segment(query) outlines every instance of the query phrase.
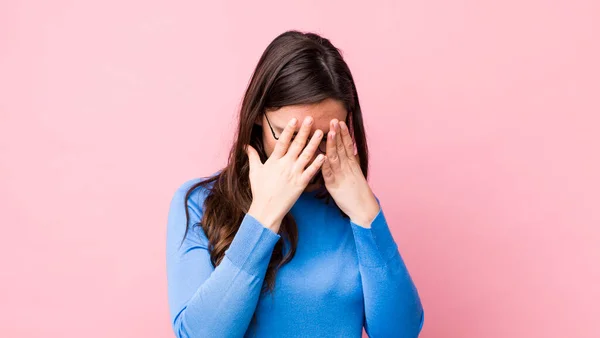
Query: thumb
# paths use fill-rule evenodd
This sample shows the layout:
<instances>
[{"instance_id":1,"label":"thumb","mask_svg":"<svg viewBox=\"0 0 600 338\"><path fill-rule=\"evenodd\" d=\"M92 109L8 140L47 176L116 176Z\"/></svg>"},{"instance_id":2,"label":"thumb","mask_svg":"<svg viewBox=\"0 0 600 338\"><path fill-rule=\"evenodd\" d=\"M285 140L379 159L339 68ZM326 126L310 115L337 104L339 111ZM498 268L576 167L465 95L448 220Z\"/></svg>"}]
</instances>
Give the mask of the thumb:
<instances>
[{"instance_id":1,"label":"thumb","mask_svg":"<svg viewBox=\"0 0 600 338\"><path fill-rule=\"evenodd\" d=\"M245 146L245 150L248 156L249 160L250 171L257 167L261 164L262 164L258 152L249 144Z\"/></svg>"}]
</instances>

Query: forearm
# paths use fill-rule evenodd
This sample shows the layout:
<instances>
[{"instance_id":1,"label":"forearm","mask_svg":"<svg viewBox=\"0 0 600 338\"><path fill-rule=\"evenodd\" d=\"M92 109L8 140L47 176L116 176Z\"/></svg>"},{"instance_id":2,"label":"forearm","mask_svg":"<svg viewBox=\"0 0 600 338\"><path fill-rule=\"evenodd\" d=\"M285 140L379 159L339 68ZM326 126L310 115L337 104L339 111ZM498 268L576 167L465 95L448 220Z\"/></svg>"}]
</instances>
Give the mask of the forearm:
<instances>
[{"instance_id":1,"label":"forearm","mask_svg":"<svg viewBox=\"0 0 600 338\"><path fill-rule=\"evenodd\" d=\"M365 329L371 338L396 336L401 337L417 337L422 327L423 313L422 305L416 288L399 254L390 260L384 267L371 267L359 266L363 289L365 305Z\"/></svg>"},{"instance_id":2,"label":"forearm","mask_svg":"<svg viewBox=\"0 0 600 338\"><path fill-rule=\"evenodd\" d=\"M273 248L279 237L251 216L246 215L237 233L219 265L208 273L202 263L210 260L208 250L194 251L185 250L177 257L173 257L169 263L171 267L170 289L172 297L179 300L178 311L173 320L173 327L177 337L242 337L246 331L256 307ZM205 276L201 281L197 276L201 274ZM180 294L185 291L187 296ZM194 289L189 288L196 285Z\"/></svg>"},{"instance_id":3,"label":"forearm","mask_svg":"<svg viewBox=\"0 0 600 338\"><path fill-rule=\"evenodd\" d=\"M261 223L261 224L275 233L278 233L282 220L281 216L277 215L273 212L273 208L253 201L247 213L248 214Z\"/></svg>"},{"instance_id":4,"label":"forearm","mask_svg":"<svg viewBox=\"0 0 600 338\"><path fill-rule=\"evenodd\" d=\"M391 336L406 337L417 337L422 326L423 308L416 288L399 252L396 244L390 232L382 209L372 221L370 229L351 222L356 244L365 303L365 328L370 337L387 337Z\"/></svg>"}]
</instances>

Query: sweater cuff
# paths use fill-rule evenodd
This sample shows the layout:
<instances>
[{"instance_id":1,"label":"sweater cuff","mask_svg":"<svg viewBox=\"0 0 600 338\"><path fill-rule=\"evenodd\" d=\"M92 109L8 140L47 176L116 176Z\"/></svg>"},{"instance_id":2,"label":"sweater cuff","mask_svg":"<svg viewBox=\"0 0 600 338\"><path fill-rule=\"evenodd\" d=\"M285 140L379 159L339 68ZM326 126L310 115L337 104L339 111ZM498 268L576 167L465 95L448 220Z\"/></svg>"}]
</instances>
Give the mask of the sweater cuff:
<instances>
[{"instance_id":1,"label":"sweater cuff","mask_svg":"<svg viewBox=\"0 0 600 338\"><path fill-rule=\"evenodd\" d=\"M379 212L373 220L370 228L365 228L351 221L351 225L355 240L359 264L363 266L372 267L383 266L397 253L397 245L394 240L387 223L381 206Z\"/></svg>"},{"instance_id":2,"label":"sweater cuff","mask_svg":"<svg viewBox=\"0 0 600 338\"><path fill-rule=\"evenodd\" d=\"M243 219L235 236L225 254L233 264L251 274L255 276L262 276L267 268L269 262L275 245L282 236L265 227L250 214L246 214Z\"/></svg>"}]
</instances>

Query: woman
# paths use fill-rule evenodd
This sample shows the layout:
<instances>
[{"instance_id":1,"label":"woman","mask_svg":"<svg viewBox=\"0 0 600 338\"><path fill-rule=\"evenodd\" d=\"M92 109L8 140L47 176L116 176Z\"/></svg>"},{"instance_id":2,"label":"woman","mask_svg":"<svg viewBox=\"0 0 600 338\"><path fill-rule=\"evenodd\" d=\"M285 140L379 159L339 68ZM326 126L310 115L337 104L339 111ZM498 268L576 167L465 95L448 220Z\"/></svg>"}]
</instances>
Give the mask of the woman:
<instances>
[{"instance_id":1,"label":"woman","mask_svg":"<svg viewBox=\"0 0 600 338\"><path fill-rule=\"evenodd\" d=\"M177 337L361 337L363 325L370 337L417 337L423 324L423 311L417 291L399 253L378 200L367 183L368 153L361 111L353 78L339 51L327 40L315 34L289 31L277 37L267 48L259 61L245 94L239 117L239 124L227 165L209 177L187 181L176 192L171 203L168 221L167 246L168 291L172 324Z\"/></svg>"}]
</instances>

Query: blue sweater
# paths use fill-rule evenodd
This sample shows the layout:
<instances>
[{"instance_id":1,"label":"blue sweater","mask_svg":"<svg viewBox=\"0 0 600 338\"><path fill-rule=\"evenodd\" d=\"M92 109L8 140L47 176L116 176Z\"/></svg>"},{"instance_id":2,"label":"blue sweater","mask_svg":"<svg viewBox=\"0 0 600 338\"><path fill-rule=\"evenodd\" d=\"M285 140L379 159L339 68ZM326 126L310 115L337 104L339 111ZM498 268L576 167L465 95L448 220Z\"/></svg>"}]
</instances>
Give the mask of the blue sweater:
<instances>
[{"instance_id":1,"label":"blue sweater","mask_svg":"<svg viewBox=\"0 0 600 338\"><path fill-rule=\"evenodd\" d=\"M303 192L291 210L298 227L298 242L296 256L277 272L274 293L260 294L265 274L273 249L280 236L264 226L249 214L245 215L236 234L221 263L215 268L211 265L207 238L200 226L191 227L184 242L180 247L186 226L184 201L186 192L193 184L199 182L198 178L186 182L176 191L170 205L167 234L167 262L168 294L172 326L177 337L361 337L363 326L370 337L417 337L423 325L423 311L419 296L398 250L381 209L369 228L364 228L342 217L337 207L332 201L328 204L314 196L317 192ZM203 201L209 191L199 186L190 195L186 203L191 225L200 221L203 211ZM254 312L257 318L251 322Z\"/></svg>"}]
</instances>

